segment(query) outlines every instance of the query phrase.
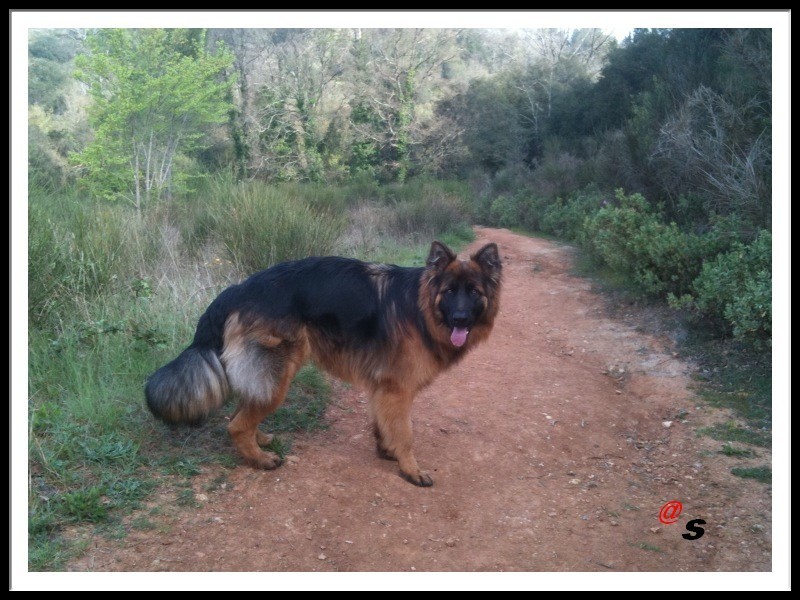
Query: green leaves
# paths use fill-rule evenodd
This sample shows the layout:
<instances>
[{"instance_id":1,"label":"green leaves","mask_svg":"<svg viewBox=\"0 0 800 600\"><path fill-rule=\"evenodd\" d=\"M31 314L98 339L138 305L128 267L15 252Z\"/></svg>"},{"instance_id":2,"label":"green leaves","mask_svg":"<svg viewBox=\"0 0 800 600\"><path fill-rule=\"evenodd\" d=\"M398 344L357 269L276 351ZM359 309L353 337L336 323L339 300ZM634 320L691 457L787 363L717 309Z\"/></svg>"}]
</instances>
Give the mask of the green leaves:
<instances>
[{"instance_id":1,"label":"green leaves","mask_svg":"<svg viewBox=\"0 0 800 600\"><path fill-rule=\"evenodd\" d=\"M167 30L161 29L131 30L112 29L98 31L87 38L89 53L76 58L76 77L87 85L93 102L89 110L90 121L95 128L94 140L80 153L73 156L73 163L81 167L84 175L83 182L93 195L111 200L122 198L129 200L139 209L150 201L169 196L180 189L192 161L180 160L206 147L208 126L225 122L231 107L228 101L230 82L224 74L232 64L233 56L219 46L214 53L205 50L205 34L198 30Z\"/></svg>"},{"instance_id":2,"label":"green leaves","mask_svg":"<svg viewBox=\"0 0 800 600\"><path fill-rule=\"evenodd\" d=\"M700 270L707 244L701 237L681 230L673 223L666 224L653 210L641 194L626 195L618 189L615 201L604 206L594 215L586 218L583 238L585 247L610 268L628 278L646 295L681 294L687 290Z\"/></svg>"},{"instance_id":3,"label":"green leaves","mask_svg":"<svg viewBox=\"0 0 800 600\"><path fill-rule=\"evenodd\" d=\"M771 255L772 249L771 232L762 230L751 244L747 245L737 242L729 252L717 255L713 260L705 263L700 274L693 284L693 307L702 314L716 316L722 315L731 327L735 338L748 342L757 348L769 348L771 339L772 305Z\"/></svg>"}]
</instances>

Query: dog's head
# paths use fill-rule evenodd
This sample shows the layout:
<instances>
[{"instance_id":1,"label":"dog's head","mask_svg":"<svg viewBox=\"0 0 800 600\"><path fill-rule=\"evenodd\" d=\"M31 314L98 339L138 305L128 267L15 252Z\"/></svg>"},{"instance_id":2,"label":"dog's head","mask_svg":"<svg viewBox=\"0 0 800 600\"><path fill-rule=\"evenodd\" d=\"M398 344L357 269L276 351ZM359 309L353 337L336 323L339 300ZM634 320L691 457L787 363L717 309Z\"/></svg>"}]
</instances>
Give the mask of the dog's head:
<instances>
[{"instance_id":1,"label":"dog's head","mask_svg":"<svg viewBox=\"0 0 800 600\"><path fill-rule=\"evenodd\" d=\"M449 248L436 240L431 247L423 280L426 284L430 301L429 316L434 325L434 336L442 342L445 338L453 348L464 348L468 342L474 343L487 336L493 324L498 308L502 266L497 245L493 243L485 245L466 260L459 260Z\"/></svg>"}]
</instances>

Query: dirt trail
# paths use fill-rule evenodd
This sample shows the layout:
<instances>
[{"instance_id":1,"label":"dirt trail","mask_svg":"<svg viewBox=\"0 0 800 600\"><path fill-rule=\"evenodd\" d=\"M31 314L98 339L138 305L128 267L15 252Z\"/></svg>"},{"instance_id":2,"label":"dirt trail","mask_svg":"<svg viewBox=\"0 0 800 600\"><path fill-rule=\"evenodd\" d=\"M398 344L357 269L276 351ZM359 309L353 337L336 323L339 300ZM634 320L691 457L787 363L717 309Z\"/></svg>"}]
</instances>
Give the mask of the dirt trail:
<instances>
[{"instance_id":1,"label":"dirt trail","mask_svg":"<svg viewBox=\"0 0 800 600\"><path fill-rule=\"evenodd\" d=\"M727 419L726 415L698 406L688 387L691 366L674 356L664 341L637 332L633 326L610 319L587 281L570 275L571 250L552 242L515 235L505 230L479 229L474 247L491 240L499 244L504 262L504 286L500 313L491 339L417 398L413 412L416 455L422 468L430 471L436 484L431 489L412 486L398 476L397 465L377 458L362 394L340 386L328 411L329 429L295 437L292 460L274 472L259 472L241 465L235 469L211 468L193 481L201 505L195 509L171 505L158 516L148 516L158 527L148 530L132 528L123 540L94 539L85 555L70 565L70 571L767 571L771 569L771 499L769 486L730 475L730 468L743 462L717 453L722 443L695 434L698 427ZM675 525L661 525L658 517L661 506L672 499L683 502L683 512ZM693 541L682 538L691 519L703 519L705 535ZM768 451L759 448L759 464L769 463ZM225 485L209 486L223 474Z\"/></svg>"}]
</instances>

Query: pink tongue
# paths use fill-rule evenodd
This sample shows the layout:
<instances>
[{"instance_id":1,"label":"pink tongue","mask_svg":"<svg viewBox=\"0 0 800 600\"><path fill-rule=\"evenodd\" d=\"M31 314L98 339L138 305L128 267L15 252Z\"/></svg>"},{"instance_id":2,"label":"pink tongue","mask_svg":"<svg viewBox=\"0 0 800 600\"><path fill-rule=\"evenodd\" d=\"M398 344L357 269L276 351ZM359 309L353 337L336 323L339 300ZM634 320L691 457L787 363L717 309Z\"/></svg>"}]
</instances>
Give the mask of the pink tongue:
<instances>
[{"instance_id":1,"label":"pink tongue","mask_svg":"<svg viewBox=\"0 0 800 600\"><path fill-rule=\"evenodd\" d=\"M468 329L464 328L460 328L456 327L458 328L454 328L451 334L451 341L454 346L459 347L463 346L466 342L468 333Z\"/></svg>"}]
</instances>

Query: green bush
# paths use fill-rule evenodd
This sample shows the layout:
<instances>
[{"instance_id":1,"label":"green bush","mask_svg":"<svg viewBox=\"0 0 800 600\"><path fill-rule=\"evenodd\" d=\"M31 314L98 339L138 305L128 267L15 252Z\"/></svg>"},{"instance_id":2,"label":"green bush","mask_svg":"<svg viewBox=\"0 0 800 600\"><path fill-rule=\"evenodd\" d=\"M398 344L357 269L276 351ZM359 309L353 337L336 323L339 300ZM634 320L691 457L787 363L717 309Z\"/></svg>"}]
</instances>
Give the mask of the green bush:
<instances>
[{"instance_id":1,"label":"green bush","mask_svg":"<svg viewBox=\"0 0 800 600\"><path fill-rule=\"evenodd\" d=\"M641 249L640 262L637 266L636 279L642 286L645 292L652 295L679 294L689 289L692 282L701 268L705 246L703 238L680 230L675 223L665 224L651 221L641 228L634 244Z\"/></svg>"},{"instance_id":2,"label":"green bush","mask_svg":"<svg viewBox=\"0 0 800 600\"><path fill-rule=\"evenodd\" d=\"M771 263L772 243L770 231L762 230L751 244L735 243L730 251L718 255L712 260L705 263L699 275L693 282L692 293L680 299L672 298L673 305L689 306L704 316L725 320L734 338L759 348L768 347L771 343L771 323L772 317L771 296L772 292L771 277Z\"/></svg>"},{"instance_id":3,"label":"green bush","mask_svg":"<svg viewBox=\"0 0 800 600\"><path fill-rule=\"evenodd\" d=\"M542 220L548 201L543 197L527 192L523 191L517 193L515 197L516 199L520 216L520 222L519 226L528 231L542 231Z\"/></svg>"},{"instance_id":4,"label":"green bush","mask_svg":"<svg viewBox=\"0 0 800 600\"><path fill-rule=\"evenodd\" d=\"M489 215L491 223L499 226L508 228L513 227L518 227L521 222L521 211L520 204L516 196L499 195L491 204Z\"/></svg>"},{"instance_id":5,"label":"green bush","mask_svg":"<svg viewBox=\"0 0 800 600\"><path fill-rule=\"evenodd\" d=\"M604 196L596 186L588 186L584 189L565 200L559 198L547 206L542 217L541 224L542 231L552 234L562 239L576 242L582 238L586 219L592 216L604 206Z\"/></svg>"},{"instance_id":6,"label":"green bush","mask_svg":"<svg viewBox=\"0 0 800 600\"><path fill-rule=\"evenodd\" d=\"M529 231L542 231L542 218L547 205L543 198L533 195L527 189L511 195L499 195L491 202L488 213L488 222L493 225L509 228L519 228Z\"/></svg>"},{"instance_id":7,"label":"green bush","mask_svg":"<svg viewBox=\"0 0 800 600\"><path fill-rule=\"evenodd\" d=\"M614 271L628 278L646 295L679 294L689 290L693 281L700 271L705 250L704 240L699 236L681 231L674 223L664 225L641 194L626 195L618 189L615 205L606 206L585 221L584 244L592 254Z\"/></svg>"},{"instance_id":8,"label":"green bush","mask_svg":"<svg viewBox=\"0 0 800 600\"><path fill-rule=\"evenodd\" d=\"M618 190L616 196L616 204L610 204L602 208L592 217L587 220L584 229L583 243L591 254L614 271L633 276L642 250L631 243L639 231L648 221L653 221L656 217L651 214L649 206L643 196L636 194L625 196L622 190Z\"/></svg>"}]
</instances>

